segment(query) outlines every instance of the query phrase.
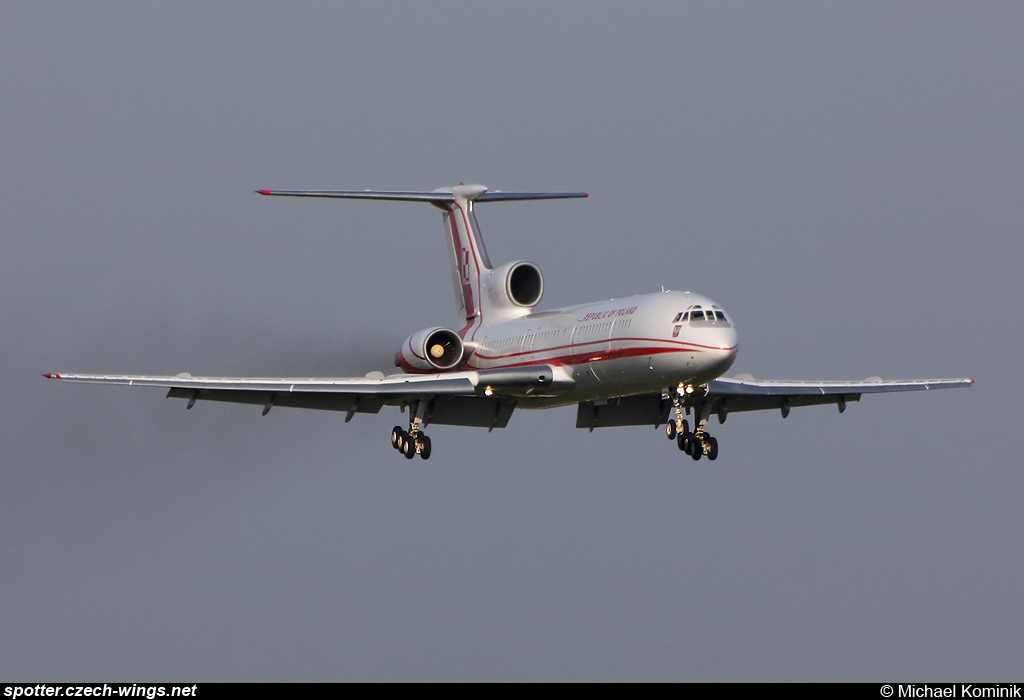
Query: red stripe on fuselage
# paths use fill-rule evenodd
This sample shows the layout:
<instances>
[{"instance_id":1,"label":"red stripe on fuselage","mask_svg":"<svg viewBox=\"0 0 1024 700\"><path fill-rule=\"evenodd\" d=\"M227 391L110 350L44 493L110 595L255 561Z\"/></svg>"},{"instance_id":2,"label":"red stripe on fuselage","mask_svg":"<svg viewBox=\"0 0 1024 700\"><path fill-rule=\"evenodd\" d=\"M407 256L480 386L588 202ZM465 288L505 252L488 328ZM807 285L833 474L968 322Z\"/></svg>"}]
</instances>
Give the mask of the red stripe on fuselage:
<instances>
[{"instance_id":1,"label":"red stripe on fuselage","mask_svg":"<svg viewBox=\"0 0 1024 700\"><path fill-rule=\"evenodd\" d=\"M538 348L524 351L514 352L497 355L488 355L479 351L475 352L476 356L489 361L494 361L534 354L563 350L567 348L581 348L589 346L619 342L662 343L673 347L660 349L666 353L672 351L683 352L701 352L705 350L715 350L728 351L735 350L737 347L726 348L681 341L651 338L625 337L617 338L601 339L580 343Z\"/></svg>"},{"instance_id":2,"label":"red stripe on fuselage","mask_svg":"<svg viewBox=\"0 0 1024 700\"><path fill-rule=\"evenodd\" d=\"M474 369L496 369L545 364L556 365L572 365L641 356L649 356L670 353L703 352L703 350L695 349L635 347L612 350L599 350L588 352L583 352L506 364L502 364L497 367L490 365L485 367L467 362L467 367Z\"/></svg>"}]
</instances>

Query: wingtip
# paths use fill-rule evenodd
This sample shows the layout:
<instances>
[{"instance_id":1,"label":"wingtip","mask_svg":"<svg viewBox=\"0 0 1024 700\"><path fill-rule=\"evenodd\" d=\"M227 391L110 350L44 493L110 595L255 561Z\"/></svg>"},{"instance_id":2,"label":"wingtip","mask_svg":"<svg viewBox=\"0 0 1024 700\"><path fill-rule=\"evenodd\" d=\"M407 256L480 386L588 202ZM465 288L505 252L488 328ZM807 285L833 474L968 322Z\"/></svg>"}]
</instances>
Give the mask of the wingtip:
<instances>
[{"instance_id":1,"label":"wingtip","mask_svg":"<svg viewBox=\"0 0 1024 700\"><path fill-rule=\"evenodd\" d=\"M43 373L42 376L49 379L61 379L61 376L57 373Z\"/></svg>"},{"instance_id":2,"label":"wingtip","mask_svg":"<svg viewBox=\"0 0 1024 700\"><path fill-rule=\"evenodd\" d=\"M273 192L272 191L268 189L259 189L254 192L260 195L265 195L263 196L269 195Z\"/></svg>"}]
</instances>

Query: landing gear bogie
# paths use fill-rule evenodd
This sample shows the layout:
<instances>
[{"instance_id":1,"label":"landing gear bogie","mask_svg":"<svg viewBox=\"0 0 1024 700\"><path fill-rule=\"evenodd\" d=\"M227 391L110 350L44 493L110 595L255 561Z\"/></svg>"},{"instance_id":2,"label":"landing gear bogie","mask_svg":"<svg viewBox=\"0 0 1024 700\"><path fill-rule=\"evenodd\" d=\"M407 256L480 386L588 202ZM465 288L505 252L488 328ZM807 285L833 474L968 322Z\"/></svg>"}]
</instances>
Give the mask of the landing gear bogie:
<instances>
[{"instance_id":1,"label":"landing gear bogie","mask_svg":"<svg viewBox=\"0 0 1024 700\"><path fill-rule=\"evenodd\" d=\"M701 434L692 434L682 437L678 440L679 448L681 450L691 457L694 461L698 461L705 456L711 461L716 460L718 455L718 443L717 439L705 433Z\"/></svg>"},{"instance_id":2,"label":"landing gear bogie","mask_svg":"<svg viewBox=\"0 0 1024 700\"><path fill-rule=\"evenodd\" d=\"M432 451L431 440L420 428L418 423L413 422L408 432L400 426L394 426L391 435L391 443L394 448L407 459L412 460L418 453L423 460L429 459Z\"/></svg>"}]
</instances>

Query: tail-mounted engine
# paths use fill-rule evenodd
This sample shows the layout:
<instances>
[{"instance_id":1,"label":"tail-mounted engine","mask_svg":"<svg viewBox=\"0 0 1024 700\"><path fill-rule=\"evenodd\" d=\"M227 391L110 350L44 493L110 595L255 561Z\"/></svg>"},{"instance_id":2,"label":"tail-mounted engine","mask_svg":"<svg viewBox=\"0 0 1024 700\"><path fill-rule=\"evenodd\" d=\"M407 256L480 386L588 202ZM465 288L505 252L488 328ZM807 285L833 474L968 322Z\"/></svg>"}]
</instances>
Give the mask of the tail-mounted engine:
<instances>
[{"instance_id":1,"label":"tail-mounted engine","mask_svg":"<svg viewBox=\"0 0 1024 700\"><path fill-rule=\"evenodd\" d=\"M514 315L520 315L526 312L540 301L543 294L543 278L538 266L529 262L520 261L509 263L488 272L485 284L489 305L493 310L506 309Z\"/></svg>"},{"instance_id":2,"label":"tail-mounted engine","mask_svg":"<svg viewBox=\"0 0 1024 700\"><path fill-rule=\"evenodd\" d=\"M421 331L409 337L403 344L401 350L395 355L395 365L408 372L430 373L447 371L458 367L464 357L464 347L461 338L453 331L442 328L429 328Z\"/></svg>"}]
</instances>

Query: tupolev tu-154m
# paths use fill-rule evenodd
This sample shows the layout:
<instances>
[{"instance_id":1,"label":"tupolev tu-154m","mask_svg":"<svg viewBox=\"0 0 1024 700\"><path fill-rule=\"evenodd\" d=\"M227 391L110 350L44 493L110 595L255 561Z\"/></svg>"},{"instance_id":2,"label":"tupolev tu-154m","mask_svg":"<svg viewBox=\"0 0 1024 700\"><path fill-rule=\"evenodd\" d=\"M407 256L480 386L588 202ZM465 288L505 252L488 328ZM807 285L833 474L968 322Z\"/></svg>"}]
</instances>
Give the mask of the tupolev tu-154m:
<instances>
[{"instance_id":1,"label":"tupolev tu-154m","mask_svg":"<svg viewBox=\"0 0 1024 700\"><path fill-rule=\"evenodd\" d=\"M543 278L537 265L522 260L493 268L483 244L474 211L478 203L587 197L585 192L493 192L481 185L461 185L430 191L384 191L258 190L260 195L410 201L432 204L443 212L459 319L458 330L433 326L408 336L395 355L395 365L404 372L387 376L377 371L362 377L321 378L309 377L269 378L81 374L47 373L45 377L76 382L167 388L167 397L185 399L190 410L199 399L260 405L264 416L275 406L342 411L348 423L356 413L378 413L383 406L398 406L408 415L408 428L396 425L391 432L391 445L408 459L431 456L431 442L423 429L432 423L504 429L515 409L577 405L576 428L639 425L664 426L665 435L694 460L718 458L718 442L707 430L711 415L723 423L732 412L773 409L787 417L792 407L832 403L841 412L864 394L970 386L972 379L829 381L769 381L723 376L737 358L737 335L730 315L711 299L689 292L668 291L545 311L534 311L543 294Z\"/></svg>"}]
</instances>

